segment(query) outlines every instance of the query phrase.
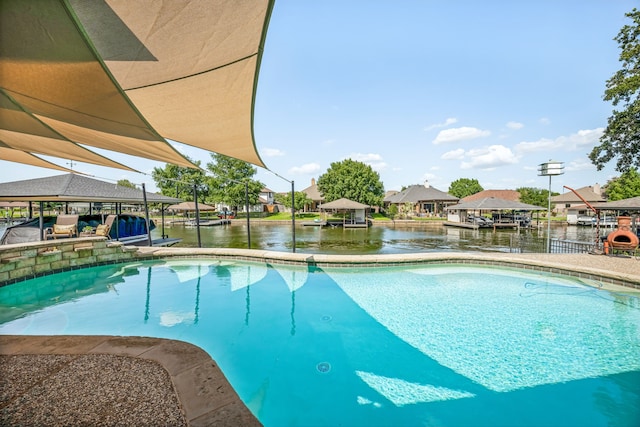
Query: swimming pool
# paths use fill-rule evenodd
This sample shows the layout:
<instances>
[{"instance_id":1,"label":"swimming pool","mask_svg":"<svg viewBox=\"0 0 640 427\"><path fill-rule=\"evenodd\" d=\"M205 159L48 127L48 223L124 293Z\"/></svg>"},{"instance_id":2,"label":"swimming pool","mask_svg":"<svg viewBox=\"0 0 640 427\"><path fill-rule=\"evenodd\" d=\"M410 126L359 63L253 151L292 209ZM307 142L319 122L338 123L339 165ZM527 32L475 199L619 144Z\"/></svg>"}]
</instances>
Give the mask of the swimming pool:
<instances>
[{"instance_id":1,"label":"swimming pool","mask_svg":"<svg viewBox=\"0 0 640 427\"><path fill-rule=\"evenodd\" d=\"M451 425L634 425L640 417L640 309L637 296L610 292L587 285L575 279L509 269L456 265L367 268L321 268L196 259L174 259L97 267L47 276L0 288L0 334L142 335L184 340L200 346L215 359L244 402L266 426L348 425L376 426Z\"/></svg>"}]
</instances>

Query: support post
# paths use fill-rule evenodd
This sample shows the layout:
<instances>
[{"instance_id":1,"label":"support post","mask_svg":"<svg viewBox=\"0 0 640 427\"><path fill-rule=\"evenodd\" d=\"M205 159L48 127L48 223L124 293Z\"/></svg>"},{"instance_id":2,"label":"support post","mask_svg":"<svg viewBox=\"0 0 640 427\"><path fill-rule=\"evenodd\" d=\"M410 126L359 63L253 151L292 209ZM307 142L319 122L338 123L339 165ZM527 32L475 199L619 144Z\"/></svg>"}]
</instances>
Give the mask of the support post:
<instances>
[{"instance_id":1,"label":"support post","mask_svg":"<svg viewBox=\"0 0 640 427\"><path fill-rule=\"evenodd\" d=\"M245 181L245 209L247 217L246 219L247 223L247 244L248 249L251 249L251 242L250 225L249 204L248 182L249 181Z\"/></svg>"},{"instance_id":2,"label":"support post","mask_svg":"<svg viewBox=\"0 0 640 427\"><path fill-rule=\"evenodd\" d=\"M150 224L148 205L147 200L145 184L143 182L142 184L142 188L144 205L145 213L145 219L147 230L147 234L148 246L152 247L152 242Z\"/></svg>"},{"instance_id":3,"label":"support post","mask_svg":"<svg viewBox=\"0 0 640 427\"><path fill-rule=\"evenodd\" d=\"M292 179L291 184L291 189L292 195L291 199L292 203L291 210L292 208L292 252L295 253L296 251L296 244L295 223L295 189L294 182Z\"/></svg>"},{"instance_id":4,"label":"support post","mask_svg":"<svg viewBox=\"0 0 640 427\"><path fill-rule=\"evenodd\" d=\"M39 221L40 235L40 239L41 241L45 240L44 229L44 217L43 219L44 211L44 202L40 201L39 204Z\"/></svg>"},{"instance_id":5,"label":"support post","mask_svg":"<svg viewBox=\"0 0 640 427\"><path fill-rule=\"evenodd\" d=\"M201 240L200 226L199 217L198 198L197 188L197 184L193 183L193 190L195 209L195 214L196 216L195 221L197 232L198 247L200 248L202 247Z\"/></svg>"},{"instance_id":6,"label":"support post","mask_svg":"<svg viewBox=\"0 0 640 427\"><path fill-rule=\"evenodd\" d=\"M551 253L551 175L549 175L548 197L548 205L547 220L548 224L547 231L547 253Z\"/></svg>"}]
</instances>

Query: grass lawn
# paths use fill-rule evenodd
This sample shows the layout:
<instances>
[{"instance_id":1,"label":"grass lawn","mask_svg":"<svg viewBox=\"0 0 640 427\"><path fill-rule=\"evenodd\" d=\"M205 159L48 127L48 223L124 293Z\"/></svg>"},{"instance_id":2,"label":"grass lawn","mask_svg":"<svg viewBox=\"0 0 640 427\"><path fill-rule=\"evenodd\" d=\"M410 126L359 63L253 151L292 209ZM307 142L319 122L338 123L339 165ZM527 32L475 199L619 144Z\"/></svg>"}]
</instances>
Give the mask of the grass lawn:
<instances>
[{"instance_id":1,"label":"grass lawn","mask_svg":"<svg viewBox=\"0 0 640 427\"><path fill-rule=\"evenodd\" d=\"M281 212L273 214L267 216L261 219L268 220L291 220L291 214L287 212ZM316 213L297 213L295 217L296 220L300 219L301 220L313 220L317 218L320 218L320 214Z\"/></svg>"}]
</instances>

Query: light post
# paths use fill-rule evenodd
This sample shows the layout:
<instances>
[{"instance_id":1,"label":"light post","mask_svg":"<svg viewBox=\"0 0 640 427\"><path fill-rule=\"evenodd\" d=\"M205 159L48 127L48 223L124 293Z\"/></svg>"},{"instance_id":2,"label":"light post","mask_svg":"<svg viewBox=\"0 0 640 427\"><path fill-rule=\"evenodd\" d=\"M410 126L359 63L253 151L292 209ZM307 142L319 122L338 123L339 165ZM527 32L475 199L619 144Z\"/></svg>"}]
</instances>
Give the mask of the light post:
<instances>
[{"instance_id":1,"label":"light post","mask_svg":"<svg viewBox=\"0 0 640 427\"><path fill-rule=\"evenodd\" d=\"M547 253L551 253L551 177L555 175L562 175L564 172L564 163L557 161L549 160L548 162L540 164L538 170L538 176L549 176L548 197L548 203L547 220L548 224L547 231Z\"/></svg>"}]
</instances>

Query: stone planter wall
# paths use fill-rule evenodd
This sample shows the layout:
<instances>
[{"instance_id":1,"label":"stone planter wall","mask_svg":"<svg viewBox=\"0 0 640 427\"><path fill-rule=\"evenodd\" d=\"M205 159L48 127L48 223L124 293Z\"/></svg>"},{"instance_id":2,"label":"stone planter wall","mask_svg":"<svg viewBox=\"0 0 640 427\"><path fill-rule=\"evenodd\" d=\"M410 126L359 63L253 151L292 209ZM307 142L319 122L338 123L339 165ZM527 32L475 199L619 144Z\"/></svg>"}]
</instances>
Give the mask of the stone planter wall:
<instances>
[{"instance_id":1,"label":"stone planter wall","mask_svg":"<svg viewBox=\"0 0 640 427\"><path fill-rule=\"evenodd\" d=\"M5 245L0 246L0 286L44 275L80 268L104 264L128 261L136 258L137 247L125 246L120 242L107 241L105 237L92 237L90 238L76 238L52 240L39 242Z\"/></svg>"}]
</instances>

